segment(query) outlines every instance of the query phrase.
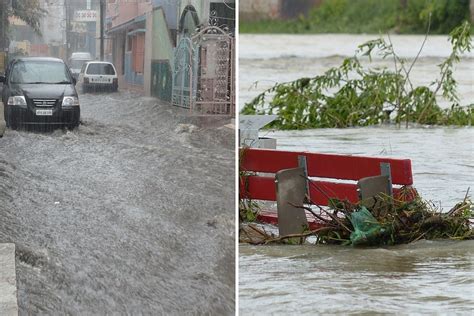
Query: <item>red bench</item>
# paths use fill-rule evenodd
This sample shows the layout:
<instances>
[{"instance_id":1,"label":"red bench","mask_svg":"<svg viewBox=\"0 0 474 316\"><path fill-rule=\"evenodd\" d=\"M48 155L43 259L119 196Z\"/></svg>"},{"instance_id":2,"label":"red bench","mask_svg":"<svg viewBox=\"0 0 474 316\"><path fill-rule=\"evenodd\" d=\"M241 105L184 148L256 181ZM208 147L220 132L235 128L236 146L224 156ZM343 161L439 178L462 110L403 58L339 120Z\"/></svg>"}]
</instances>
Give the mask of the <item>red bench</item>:
<instances>
[{"instance_id":1,"label":"red bench","mask_svg":"<svg viewBox=\"0 0 474 316\"><path fill-rule=\"evenodd\" d=\"M319 178L310 180L314 183L308 187L311 201L318 205L327 206L330 198L349 201L355 204L359 199L356 181L366 177L377 176L381 174L381 163L388 163L390 167L391 181L394 186L393 191L394 197L405 200L413 199L413 191L409 190L410 194L403 196L407 191L399 188L405 186L412 186L413 180L410 159L398 159L328 154L305 152L293 152L276 150L244 148L241 151L240 171L245 173L240 176L239 195L241 199L246 199L270 201L276 201L275 176L263 175L257 173L269 173L273 174L281 170L298 167L298 156L306 157L307 174L309 178ZM278 224L276 211L261 211L258 217L259 220L273 224ZM351 180L355 183L342 182L338 180Z\"/></svg>"}]
</instances>

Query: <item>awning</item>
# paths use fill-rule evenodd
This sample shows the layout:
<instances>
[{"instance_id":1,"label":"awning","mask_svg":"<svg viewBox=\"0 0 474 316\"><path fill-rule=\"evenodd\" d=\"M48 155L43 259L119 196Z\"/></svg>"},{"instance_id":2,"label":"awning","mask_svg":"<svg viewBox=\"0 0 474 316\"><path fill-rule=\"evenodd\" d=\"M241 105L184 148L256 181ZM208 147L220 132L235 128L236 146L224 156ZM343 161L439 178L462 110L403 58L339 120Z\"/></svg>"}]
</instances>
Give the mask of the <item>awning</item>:
<instances>
[{"instance_id":1,"label":"awning","mask_svg":"<svg viewBox=\"0 0 474 316\"><path fill-rule=\"evenodd\" d=\"M145 33L146 31L146 29L142 29L142 28L140 29L136 29L132 31L127 33L127 35L131 36L132 35L136 34L137 33Z\"/></svg>"}]
</instances>

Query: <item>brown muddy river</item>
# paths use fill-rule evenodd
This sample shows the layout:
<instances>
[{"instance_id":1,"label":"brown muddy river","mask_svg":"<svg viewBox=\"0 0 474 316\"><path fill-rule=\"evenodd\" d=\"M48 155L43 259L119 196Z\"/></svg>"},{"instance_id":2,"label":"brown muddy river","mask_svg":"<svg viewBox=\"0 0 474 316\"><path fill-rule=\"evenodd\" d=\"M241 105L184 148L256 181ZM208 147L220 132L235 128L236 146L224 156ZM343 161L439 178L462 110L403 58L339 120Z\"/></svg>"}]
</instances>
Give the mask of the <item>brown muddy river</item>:
<instances>
[{"instance_id":1,"label":"brown muddy river","mask_svg":"<svg viewBox=\"0 0 474 316\"><path fill-rule=\"evenodd\" d=\"M309 246L239 246L239 308L241 315L340 314L448 314L472 315L474 301L474 241L457 242L451 241L421 241L410 245L382 248L356 249L349 247ZM299 131L263 131L261 135L276 138L279 149L315 151L319 152L407 158L411 159L415 186L421 195L446 211L463 199L468 187L474 188L474 128L432 127L419 126L406 129L388 126L342 129L323 129ZM240 107L260 92L278 82L293 80L300 77L318 75L331 67L339 65L344 57L352 55L358 45L377 36L365 35L352 36L346 35L240 35L240 56L239 103ZM429 38L413 72L412 81L418 85L428 85L439 72L437 66L450 52L446 36L434 36ZM471 52L457 65L455 75L462 104L474 103L474 56ZM410 61L415 57L424 36L392 36L396 51ZM377 67L392 66L389 61L375 58L372 65Z\"/></svg>"}]
</instances>

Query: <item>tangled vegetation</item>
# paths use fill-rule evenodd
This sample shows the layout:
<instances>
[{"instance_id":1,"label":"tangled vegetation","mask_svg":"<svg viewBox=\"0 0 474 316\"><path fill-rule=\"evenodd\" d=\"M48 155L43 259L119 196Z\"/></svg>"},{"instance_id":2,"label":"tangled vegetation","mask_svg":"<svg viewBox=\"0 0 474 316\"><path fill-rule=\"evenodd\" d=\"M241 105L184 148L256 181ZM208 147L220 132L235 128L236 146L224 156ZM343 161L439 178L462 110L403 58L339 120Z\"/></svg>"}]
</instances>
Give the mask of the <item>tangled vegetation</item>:
<instances>
[{"instance_id":1,"label":"tangled vegetation","mask_svg":"<svg viewBox=\"0 0 474 316\"><path fill-rule=\"evenodd\" d=\"M316 236L316 243L327 244L374 246L404 244L423 239L429 240L440 239L450 239L459 240L474 239L474 230L471 222L474 218L474 207L467 193L465 199L456 205L448 213L443 213L434 206L417 195L412 201L406 202L387 196L378 196L378 202L367 208L359 204L353 204L346 201L333 201L328 210L321 209L320 216L313 211L311 212L321 224L321 227L312 231L306 229L302 233L288 236L275 236L264 229L252 223L241 223L239 238L241 242L256 244L283 243L304 243L309 236Z\"/></svg>"},{"instance_id":2,"label":"tangled vegetation","mask_svg":"<svg viewBox=\"0 0 474 316\"><path fill-rule=\"evenodd\" d=\"M309 78L303 78L289 82L276 84L260 94L244 106L241 114L278 114L278 119L268 126L280 129L296 129L365 126L379 124L390 120L398 124L414 123L432 125L456 125L461 126L474 125L474 104L460 106L456 89L457 83L453 76L454 67L464 52L470 52L472 48L471 25L466 21L451 32L449 39L452 46L452 53L438 66L440 71L439 77L432 82L430 86L415 86L410 79L410 74L426 41L430 26L417 56L411 63L397 55L389 37L387 41L381 38L367 42L359 46L354 56L345 59L340 66L329 69L324 74ZM394 69L365 69L361 63L366 58L370 60L376 51L384 59L393 59ZM441 97L453 104L448 109L441 109L438 103Z\"/></svg>"},{"instance_id":3,"label":"tangled vegetation","mask_svg":"<svg viewBox=\"0 0 474 316\"><path fill-rule=\"evenodd\" d=\"M313 9L305 16L301 16L295 19L287 21L275 20L268 20L252 21L240 20L240 33L361 33L376 34L390 32L405 34L424 33L426 22L431 12L432 16L432 33L437 34L446 34L464 20L469 20L469 0L373 0L333 0L322 2L320 6Z\"/></svg>"}]
</instances>

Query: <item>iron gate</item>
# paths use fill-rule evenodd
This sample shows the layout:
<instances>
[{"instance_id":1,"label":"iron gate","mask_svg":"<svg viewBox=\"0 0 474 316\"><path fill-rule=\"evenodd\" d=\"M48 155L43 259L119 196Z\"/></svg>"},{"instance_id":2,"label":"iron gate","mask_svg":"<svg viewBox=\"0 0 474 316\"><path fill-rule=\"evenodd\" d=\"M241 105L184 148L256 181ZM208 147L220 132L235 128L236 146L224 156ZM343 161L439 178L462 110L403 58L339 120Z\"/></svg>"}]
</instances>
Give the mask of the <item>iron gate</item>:
<instances>
[{"instance_id":1,"label":"iron gate","mask_svg":"<svg viewBox=\"0 0 474 316\"><path fill-rule=\"evenodd\" d=\"M234 76L235 62L234 57L235 51L234 38L217 26L208 26L192 36L181 38L175 51L174 60L172 99L172 104L190 109L196 115L235 115L235 83Z\"/></svg>"}]
</instances>

